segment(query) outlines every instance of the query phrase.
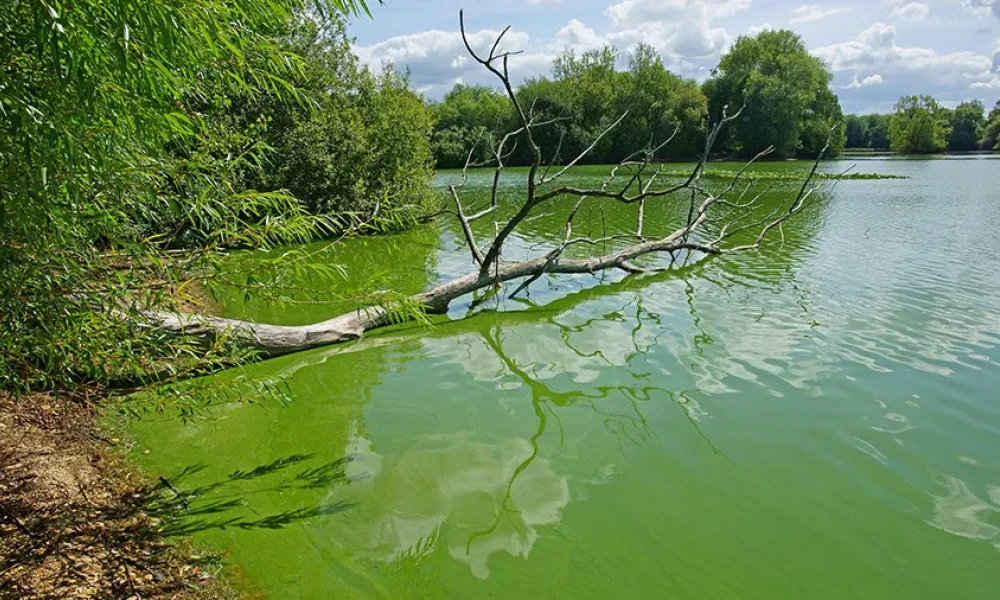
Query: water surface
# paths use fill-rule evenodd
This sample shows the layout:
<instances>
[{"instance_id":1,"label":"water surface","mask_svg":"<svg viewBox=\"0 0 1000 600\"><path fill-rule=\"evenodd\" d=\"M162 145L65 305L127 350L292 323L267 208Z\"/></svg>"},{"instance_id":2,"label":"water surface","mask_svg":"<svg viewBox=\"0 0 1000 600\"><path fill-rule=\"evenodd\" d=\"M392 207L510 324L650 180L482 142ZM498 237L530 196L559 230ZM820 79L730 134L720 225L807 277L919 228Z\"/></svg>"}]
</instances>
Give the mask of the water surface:
<instances>
[{"instance_id":1,"label":"water surface","mask_svg":"<svg viewBox=\"0 0 1000 600\"><path fill-rule=\"evenodd\" d=\"M293 402L222 403L194 423L148 419L133 426L142 464L194 496L171 528L224 551L248 588L274 598L1000 598L1000 160L864 160L823 165L909 176L906 180L846 181L826 190L786 233L785 244L757 253L708 260L653 277L560 277L539 281L525 300L493 299L472 310L469 298L433 327L399 327L351 345L283 357L219 377L234 389L247 381L285 386ZM412 292L471 268L457 228L444 223L392 237L351 242L336 254L355 274L385 272L394 286ZM228 313L288 324L313 321L336 312L330 305L261 306L229 300ZM562 235L560 213L534 220L512 246L511 256L550 246ZM630 226L635 213L595 206L580 215L584 231ZM650 210L651 228L666 227L675 210ZM593 185L604 171L582 168L572 177ZM777 164L769 169L802 169L802 164ZM443 173L438 183L456 182L457 174ZM469 187L483 186L486 175L475 175ZM519 191L512 183L503 196L512 200Z\"/></svg>"}]
</instances>

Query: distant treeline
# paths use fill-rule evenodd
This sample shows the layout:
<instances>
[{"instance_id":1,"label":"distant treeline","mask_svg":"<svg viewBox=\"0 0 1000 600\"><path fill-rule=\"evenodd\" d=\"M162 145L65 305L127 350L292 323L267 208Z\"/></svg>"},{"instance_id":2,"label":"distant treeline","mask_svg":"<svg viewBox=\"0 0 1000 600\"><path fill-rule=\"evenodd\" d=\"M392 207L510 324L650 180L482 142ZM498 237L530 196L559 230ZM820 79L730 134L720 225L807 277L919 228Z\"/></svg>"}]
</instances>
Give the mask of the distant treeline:
<instances>
[{"instance_id":1,"label":"distant treeline","mask_svg":"<svg viewBox=\"0 0 1000 600\"><path fill-rule=\"evenodd\" d=\"M828 88L832 77L821 61L809 54L799 36L790 31L765 31L754 37L740 37L703 86L668 71L653 47L641 43L625 57L626 70L615 69L620 59L617 49L606 47L578 55L569 50L554 61L551 77L528 79L516 90L522 106L532 110L536 121L557 120L551 125L534 131L547 160L568 161L579 154L624 113L625 119L598 143L586 160L591 163L612 163L646 147L675 136L659 155L672 161L696 158L704 149L706 123L720 119L725 108L730 115L745 106L742 115L716 144L715 152L746 156L774 145L776 157L816 156L832 129L831 154L839 154L845 143L843 116L836 95ZM474 160L488 158L488 139L496 140L518 127L509 103L500 91L491 88L457 85L442 101L429 104L437 122L432 145L438 168L463 166L471 146L478 144ZM508 160L510 165L529 162L528 148L520 146Z\"/></svg>"},{"instance_id":2,"label":"distant treeline","mask_svg":"<svg viewBox=\"0 0 1000 600\"><path fill-rule=\"evenodd\" d=\"M988 115L983 104L978 100L963 102L954 109L943 108L931 96L908 96L899 100L892 114L846 115L846 147L852 149L867 149L909 154L987 150L1000 150L1000 101L998 101Z\"/></svg>"},{"instance_id":3,"label":"distant treeline","mask_svg":"<svg viewBox=\"0 0 1000 600\"><path fill-rule=\"evenodd\" d=\"M610 46L578 55L569 50L554 60L551 76L526 80L516 91L521 105L531 110L536 122L555 121L534 131L546 161L565 162L576 157L627 111L625 119L600 140L584 162L614 164L632 153L675 136L659 155L666 160L691 160L703 151L707 124L743 108L742 116L726 130L712 151L718 155L749 157L773 145L775 158L815 157L829 139L828 157L837 156L845 147L911 153L924 153L995 148L1000 127L1000 102L988 118L980 101L965 102L954 110L944 109L929 97L904 97L892 115L843 115L837 95L829 88L833 76L821 61L809 53L799 36L792 31L781 30L740 37L703 85L668 71L653 47L641 43L623 58ZM496 88L458 84L439 102L428 103L436 122L431 145L438 168L462 167L474 146L473 164L490 160L490 145L520 126L505 95ZM529 163L529 149L521 145L505 160L510 165ZM625 70L616 69L620 62L628 64Z\"/></svg>"}]
</instances>

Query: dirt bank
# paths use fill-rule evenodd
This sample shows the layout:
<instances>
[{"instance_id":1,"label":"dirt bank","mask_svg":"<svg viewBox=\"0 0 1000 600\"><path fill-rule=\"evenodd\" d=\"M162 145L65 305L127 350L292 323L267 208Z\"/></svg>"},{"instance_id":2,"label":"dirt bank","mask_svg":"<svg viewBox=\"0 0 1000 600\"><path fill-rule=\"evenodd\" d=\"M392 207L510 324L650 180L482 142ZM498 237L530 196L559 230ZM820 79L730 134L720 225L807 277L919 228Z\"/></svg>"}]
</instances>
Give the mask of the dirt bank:
<instances>
[{"instance_id":1,"label":"dirt bank","mask_svg":"<svg viewBox=\"0 0 1000 600\"><path fill-rule=\"evenodd\" d=\"M95 411L87 403L38 394L16 400L0 393L0 598L36 599L99 598L187 599L232 598L237 596L214 576L218 571L217 562L202 557L184 544L169 543L159 534L159 521L149 510L160 492L132 470L116 455L117 440L104 439L95 425Z\"/></svg>"}]
</instances>

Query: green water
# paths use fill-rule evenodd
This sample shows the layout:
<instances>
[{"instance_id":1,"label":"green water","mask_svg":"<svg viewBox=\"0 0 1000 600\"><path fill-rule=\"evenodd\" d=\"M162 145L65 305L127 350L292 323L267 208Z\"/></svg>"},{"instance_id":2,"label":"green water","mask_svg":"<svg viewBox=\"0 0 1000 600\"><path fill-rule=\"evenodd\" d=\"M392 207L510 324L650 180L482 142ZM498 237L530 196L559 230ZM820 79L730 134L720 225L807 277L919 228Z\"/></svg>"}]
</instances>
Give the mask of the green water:
<instances>
[{"instance_id":1,"label":"green water","mask_svg":"<svg viewBox=\"0 0 1000 600\"><path fill-rule=\"evenodd\" d=\"M353 345L284 357L219 377L234 386L244 379L286 385L293 403L217 404L197 423L149 420L133 425L141 464L194 496L172 528L223 551L247 589L275 598L1000 598L1000 164L1000 160L856 160L858 170L910 176L906 180L844 181L825 191L787 232L783 248L710 260L654 277L560 277L537 282L528 301L492 300L473 310L467 300L433 328L400 327ZM457 228L445 223L409 233L345 246L335 257L344 264L391 274L399 288L417 289L470 268ZM292 324L330 315L330 305L258 306L229 301L229 313ZM534 220L515 242L511 255L546 246L561 235L559 215ZM635 220L632 212L594 209L581 215L581 228L626 227ZM651 228L666 227L671 210L650 210ZM581 170L573 178L593 183L602 171ZM823 168L838 172L853 163L831 163Z\"/></svg>"}]
</instances>

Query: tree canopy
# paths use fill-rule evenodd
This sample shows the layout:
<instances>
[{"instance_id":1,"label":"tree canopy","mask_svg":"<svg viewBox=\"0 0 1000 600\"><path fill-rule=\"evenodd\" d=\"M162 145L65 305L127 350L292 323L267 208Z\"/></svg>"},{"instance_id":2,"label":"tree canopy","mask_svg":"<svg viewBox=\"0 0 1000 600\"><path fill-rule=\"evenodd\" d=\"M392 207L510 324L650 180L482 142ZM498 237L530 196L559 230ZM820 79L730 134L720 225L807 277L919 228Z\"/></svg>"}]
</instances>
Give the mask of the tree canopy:
<instances>
[{"instance_id":1,"label":"tree canopy","mask_svg":"<svg viewBox=\"0 0 1000 600\"><path fill-rule=\"evenodd\" d=\"M622 159L621 150L628 148L641 148L651 142L656 143L674 136L672 142L661 152L664 158L677 160L695 157L703 149L708 111L708 101L701 89L694 81L676 75L665 68L659 55L651 46L640 43L629 56L628 71L618 95L618 109L613 114L620 115L628 111L628 116L613 133L614 144L619 150L617 157Z\"/></svg>"},{"instance_id":2,"label":"tree canopy","mask_svg":"<svg viewBox=\"0 0 1000 600\"><path fill-rule=\"evenodd\" d=\"M704 86L713 118L718 119L726 111L731 115L742 108L743 112L726 141L730 150L743 155L753 155L773 145L778 156L813 155L820 150L832 131L830 147L832 155L840 152L846 142L839 100L829 87L832 76L821 61L810 54L799 36L788 30L762 31L756 36L741 36L727 53Z\"/></svg>"},{"instance_id":3,"label":"tree canopy","mask_svg":"<svg viewBox=\"0 0 1000 600\"><path fill-rule=\"evenodd\" d=\"M907 96L900 99L897 103L890 122L889 135L891 148L895 153L916 154L938 153L946 149L951 131L951 127L946 113L932 96Z\"/></svg>"},{"instance_id":4,"label":"tree canopy","mask_svg":"<svg viewBox=\"0 0 1000 600\"><path fill-rule=\"evenodd\" d=\"M299 19L282 39L287 50L302 58L302 69L288 80L305 103L267 92L253 96L241 95L230 113L235 128L250 128L262 123L259 139L271 148L266 168L255 171L248 185L261 191L288 190L313 214L370 213L378 202L384 211L426 204L431 195L427 183L432 175L430 140L432 117L421 99L409 89L409 82L389 65L379 73L372 73L352 54L343 23L335 19L320 26L314 19Z\"/></svg>"},{"instance_id":5,"label":"tree canopy","mask_svg":"<svg viewBox=\"0 0 1000 600\"><path fill-rule=\"evenodd\" d=\"M695 157L703 144L708 102L698 85L667 70L655 50L646 44L640 44L626 57L628 66L623 72L615 68L620 59L617 50L606 47L577 54L569 50L553 60L552 77L530 79L518 87L518 95L524 106L531 106L538 121L554 120L551 126L538 129L539 144L553 154L546 158L557 162L577 156L627 111L628 116L602 140L585 161L593 163L618 162L626 148L634 149L675 137L661 152L664 158L687 159ZM518 127L509 102L495 89L460 85L447 94L442 102L429 104L437 120L434 137L434 152L439 167L458 167L464 164L470 148L479 140L481 144L479 159L487 159L485 138L492 135L495 140ZM528 148L519 148L512 160L518 164L526 164L530 159Z\"/></svg>"},{"instance_id":6,"label":"tree canopy","mask_svg":"<svg viewBox=\"0 0 1000 600\"><path fill-rule=\"evenodd\" d=\"M986 121L985 109L982 103L976 100L961 103L949 114L949 121L951 132L948 137L947 149L951 151L971 151L979 149Z\"/></svg>"},{"instance_id":7,"label":"tree canopy","mask_svg":"<svg viewBox=\"0 0 1000 600\"><path fill-rule=\"evenodd\" d=\"M959 103L953 111L940 106L935 99L929 96L906 96L897 103L893 114L846 115L847 148L858 149L889 150L898 153L966 152L980 150L1000 150L997 146L997 137L1000 132L1000 100L987 117L983 103L977 99ZM893 143L890 143L890 129L893 133Z\"/></svg>"},{"instance_id":8,"label":"tree canopy","mask_svg":"<svg viewBox=\"0 0 1000 600\"><path fill-rule=\"evenodd\" d=\"M483 143L485 137L502 135L511 118L509 103L497 89L480 86L467 86L459 83L445 97L442 102L430 102L429 107L436 123L434 129L432 146L434 157L439 167L450 166L454 167L463 165L470 151L479 143L479 152L475 157L478 163L486 159L487 151Z\"/></svg>"},{"instance_id":9,"label":"tree canopy","mask_svg":"<svg viewBox=\"0 0 1000 600\"><path fill-rule=\"evenodd\" d=\"M859 115L850 114L845 117L846 132L846 148L857 149L890 150L888 135L890 115L875 114Z\"/></svg>"},{"instance_id":10,"label":"tree canopy","mask_svg":"<svg viewBox=\"0 0 1000 600\"><path fill-rule=\"evenodd\" d=\"M1000 151L1000 100L998 100L988 116L984 131L983 139L981 145L984 150L996 150Z\"/></svg>"},{"instance_id":11,"label":"tree canopy","mask_svg":"<svg viewBox=\"0 0 1000 600\"><path fill-rule=\"evenodd\" d=\"M907 96L897 103L893 114L844 115L827 67L807 50L800 37L792 31L781 30L740 37L722 59L710 78L701 86L668 70L656 49L642 42L624 56L611 45L577 54L569 49L554 59L550 76L525 80L516 88L519 100L541 122L552 122L536 131L541 146L553 154L545 158L557 163L570 160L596 140L596 146L583 160L589 163L614 163L621 159L623 150L675 137L658 154L664 160L690 160L696 158L708 126L742 109L741 115L723 135L713 150L720 155L751 156L773 145L775 158L815 157L829 140L826 157L837 156L844 148L909 153L1000 149L1000 101L987 117L981 100L969 100L948 111L929 96ZM438 168L462 167L474 146L472 165L490 161L489 142L517 129L517 119L498 88L458 84L439 102L428 102L435 119L433 151ZM509 164L528 164L531 159L529 148L518 147L510 157Z\"/></svg>"}]
</instances>

